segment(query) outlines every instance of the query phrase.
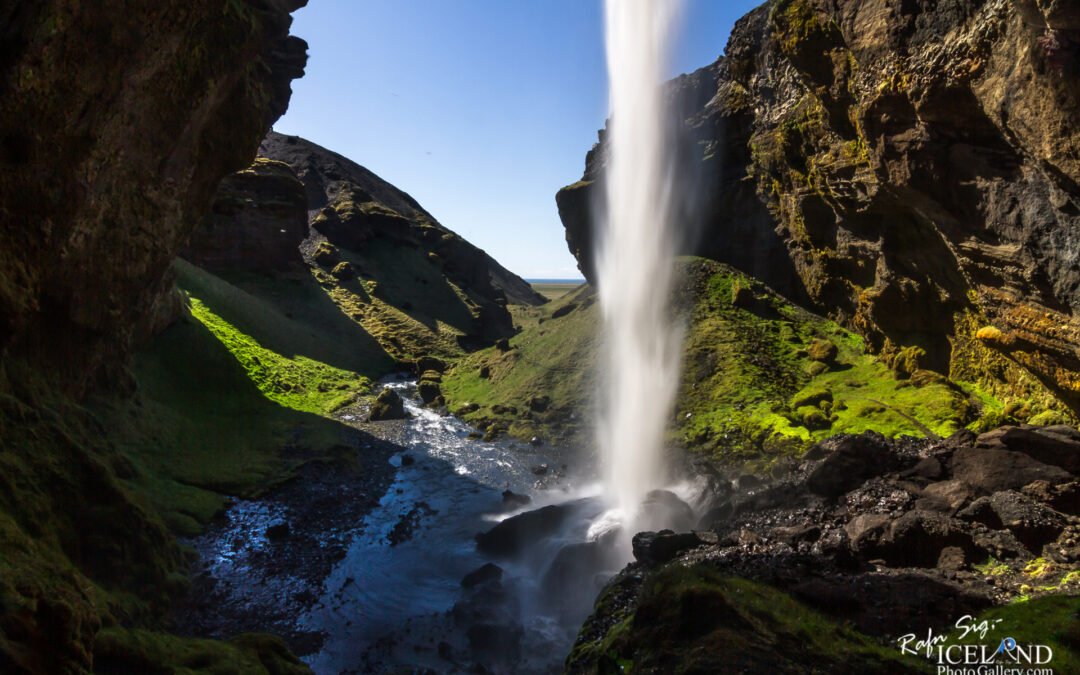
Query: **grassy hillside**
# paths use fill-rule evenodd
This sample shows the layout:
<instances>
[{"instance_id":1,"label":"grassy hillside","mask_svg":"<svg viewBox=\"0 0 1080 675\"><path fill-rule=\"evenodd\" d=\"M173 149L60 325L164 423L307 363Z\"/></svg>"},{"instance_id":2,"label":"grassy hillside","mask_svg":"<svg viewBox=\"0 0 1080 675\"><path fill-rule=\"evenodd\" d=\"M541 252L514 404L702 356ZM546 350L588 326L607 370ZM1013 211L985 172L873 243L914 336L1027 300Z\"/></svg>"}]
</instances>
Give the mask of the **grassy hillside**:
<instances>
[{"instance_id":1,"label":"grassy hillside","mask_svg":"<svg viewBox=\"0 0 1080 675\"><path fill-rule=\"evenodd\" d=\"M1010 420L1059 420L1061 412L1046 406L1047 399L1010 399L977 383L952 380L920 367L921 353L913 348L885 358L865 353L862 339L833 322L799 309L764 286L724 265L701 259L685 259L678 299L690 321L683 362L683 379L675 412L674 443L729 461L740 462L798 452L824 436L872 429L887 435L948 435L963 427L976 429ZM587 287L541 307L515 310L522 332L510 341L510 351L489 348L462 360L444 380L443 389L452 407L478 406L466 419L523 438L538 432L581 442L589 427L589 404L595 390L590 368L595 365L599 313ZM541 395L551 397L550 412L537 413L529 401Z\"/></svg>"}]
</instances>

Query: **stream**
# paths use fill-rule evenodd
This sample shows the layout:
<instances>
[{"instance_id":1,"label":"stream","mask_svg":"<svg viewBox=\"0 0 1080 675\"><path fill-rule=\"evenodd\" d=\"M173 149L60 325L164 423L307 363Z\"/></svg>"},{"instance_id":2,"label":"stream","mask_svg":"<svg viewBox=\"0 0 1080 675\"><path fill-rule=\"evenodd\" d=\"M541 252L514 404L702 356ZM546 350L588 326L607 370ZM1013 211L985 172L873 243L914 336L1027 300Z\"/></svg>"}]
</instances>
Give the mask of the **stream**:
<instances>
[{"instance_id":1,"label":"stream","mask_svg":"<svg viewBox=\"0 0 1080 675\"><path fill-rule=\"evenodd\" d=\"M290 644L311 644L301 655L317 674L398 672L403 668L417 672L489 672L540 673L561 672L562 663L603 582L626 562L625 554L598 557L585 544L590 524L604 511L599 498L600 487L591 476L570 473L559 448L468 439L473 427L450 415L441 415L415 399L416 381L399 375L383 381L402 396L409 417L395 429L393 444L381 440L384 457L394 474L378 503L361 489L322 480L300 486L312 492L278 504L273 499L238 502L228 510L218 526L192 542L203 558L203 576L214 579L218 601L277 616L277 631L293 635ZM479 552L476 537L510 516L561 503L543 512L558 516L509 552L489 556ZM303 532L304 524L288 513L323 500L316 513L347 506L336 501L368 500L361 523L322 524L325 531ZM272 564L274 554L296 557L337 546L325 568L299 566L271 575L256 573L259 565ZM462 579L483 567L479 582L466 589ZM274 542L275 524L280 535L286 521L294 524L283 541ZM379 441L367 436L360 448L377 448ZM529 499L505 499L504 490Z\"/></svg>"}]
</instances>

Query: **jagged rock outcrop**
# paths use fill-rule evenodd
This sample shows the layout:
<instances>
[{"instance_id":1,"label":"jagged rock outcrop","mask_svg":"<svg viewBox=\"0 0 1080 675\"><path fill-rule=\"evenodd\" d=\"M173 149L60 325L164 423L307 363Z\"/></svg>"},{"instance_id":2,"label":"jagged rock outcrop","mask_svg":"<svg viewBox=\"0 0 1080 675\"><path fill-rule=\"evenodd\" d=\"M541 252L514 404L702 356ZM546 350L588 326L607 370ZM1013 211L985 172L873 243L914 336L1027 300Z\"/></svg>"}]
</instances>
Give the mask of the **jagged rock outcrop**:
<instances>
[{"instance_id":1,"label":"jagged rock outcrop","mask_svg":"<svg viewBox=\"0 0 1080 675\"><path fill-rule=\"evenodd\" d=\"M115 374L140 331L140 320L171 287L166 271L191 230L207 211L220 178L249 164L265 131L286 110L291 80L304 72L306 43L289 35L290 13L305 0L86 3L58 0L36 3L2 2L0 20L4 35L0 69L0 342L6 360L17 353L61 375L63 386L77 392L101 375Z\"/></svg>"},{"instance_id":2,"label":"jagged rock outcrop","mask_svg":"<svg viewBox=\"0 0 1080 675\"><path fill-rule=\"evenodd\" d=\"M303 263L298 247L308 235L306 188L287 164L258 157L251 166L224 178L219 185L210 213L195 230L182 257L210 271L282 271Z\"/></svg>"},{"instance_id":3,"label":"jagged rock outcrop","mask_svg":"<svg viewBox=\"0 0 1080 675\"><path fill-rule=\"evenodd\" d=\"M1028 0L963 0L951 3L829 0L778 0L759 7L738 22L722 59L668 85L682 133L683 166L697 166L692 181L704 187L702 234L692 250L734 265L863 334L871 348L890 360L906 348L918 365L967 380L981 378L1017 392L1038 390L1017 363L1076 411L1080 410L1080 273L1074 237L1080 218L1080 11L1071 3ZM569 243L587 276L591 276L590 200L603 181L604 134L589 154L583 180L560 191L558 201Z\"/></svg>"},{"instance_id":4,"label":"jagged rock outcrop","mask_svg":"<svg viewBox=\"0 0 1080 675\"><path fill-rule=\"evenodd\" d=\"M636 560L610 581L578 636L566 673L602 672L626 661L645 672L668 671L673 663L694 672L719 672L736 664L742 672L804 672L817 669L863 672L918 672L918 661L893 661L895 650L838 657L837 651L859 646L861 639L849 634L822 650L796 637L810 624L829 629L809 612L815 610L889 644L906 633L949 628L962 616L999 604L1024 612L1014 600L1075 593L1080 573L1080 547L1076 545L1080 516L1076 475L1046 462L1080 446L1080 435L1071 427L1008 426L979 436L963 431L947 439L887 439L875 433L836 436L819 444L782 477L768 478L748 489L724 480L714 492L712 516L694 532L644 532L633 537ZM1021 475L1004 454L1026 458L1028 471ZM983 450L978 473L971 472L971 452ZM878 662L855 667L857 657ZM822 483L827 474L844 483ZM1075 605L1064 602L1064 613L1072 614Z\"/></svg>"},{"instance_id":5,"label":"jagged rock outcrop","mask_svg":"<svg viewBox=\"0 0 1080 675\"><path fill-rule=\"evenodd\" d=\"M259 154L289 164L295 170L307 189L309 215L311 227L335 245L358 251L374 239L381 239L402 245L426 250L438 257L433 263L442 265L446 275L462 288L469 289L486 302L537 305L546 302L528 283L504 268L484 252L441 225L410 196L349 159L300 138L271 132L263 142ZM494 321L501 323L508 319L501 316Z\"/></svg>"},{"instance_id":6,"label":"jagged rock outcrop","mask_svg":"<svg viewBox=\"0 0 1080 675\"><path fill-rule=\"evenodd\" d=\"M82 405L90 389L124 393L133 386L126 365L137 340L174 319L181 307L173 291L169 268L192 229L207 212L220 179L252 162L261 137L287 107L291 80L303 73L307 44L289 35L290 15L305 0L79 1L0 2L0 440L0 670L6 673L91 673L97 655L108 653L117 671L134 672L168 665L128 659L115 635L104 641L98 630L120 624L150 626L187 583L185 554L131 484L142 471L118 450L106 427Z\"/></svg>"}]
</instances>

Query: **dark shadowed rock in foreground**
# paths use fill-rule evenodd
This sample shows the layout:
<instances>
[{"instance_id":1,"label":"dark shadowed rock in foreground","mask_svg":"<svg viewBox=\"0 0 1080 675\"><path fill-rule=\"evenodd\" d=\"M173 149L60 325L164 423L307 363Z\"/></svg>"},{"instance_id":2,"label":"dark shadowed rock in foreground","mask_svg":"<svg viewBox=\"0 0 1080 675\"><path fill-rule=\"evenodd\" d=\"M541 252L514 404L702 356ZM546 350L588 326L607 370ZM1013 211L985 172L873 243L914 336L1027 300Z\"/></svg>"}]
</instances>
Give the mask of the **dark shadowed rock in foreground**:
<instances>
[{"instance_id":1,"label":"dark shadowed rock in foreground","mask_svg":"<svg viewBox=\"0 0 1080 675\"><path fill-rule=\"evenodd\" d=\"M737 507L703 521L708 530L689 532L641 532L632 537L635 561L608 584L567 661L567 673L592 673L632 657L636 667L663 671L668 663L693 664L697 672L713 672L739 662L746 672L804 672L830 662L829 672L909 672L894 650L871 653L862 648L868 638L895 639L897 629L944 631L960 617L1024 597L1076 592L1071 582L1080 572L1080 492L1076 475L1017 451L976 447L994 439L1020 437L1006 428L977 439L972 433L946 439L887 439L877 434L841 435L821 443L785 476L732 496ZM809 644L804 651L785 647L808 623L822 620L848 623L863 634L838 635L827 654ZM1025 428L1025 447L1044 453L1075 433L1071 428ZM723 651L724 666L710 657L713 648ZM838 662L836 649L854 651ZM992 459L1024 459L994 466Z\"/></svg>"}]
</instances>

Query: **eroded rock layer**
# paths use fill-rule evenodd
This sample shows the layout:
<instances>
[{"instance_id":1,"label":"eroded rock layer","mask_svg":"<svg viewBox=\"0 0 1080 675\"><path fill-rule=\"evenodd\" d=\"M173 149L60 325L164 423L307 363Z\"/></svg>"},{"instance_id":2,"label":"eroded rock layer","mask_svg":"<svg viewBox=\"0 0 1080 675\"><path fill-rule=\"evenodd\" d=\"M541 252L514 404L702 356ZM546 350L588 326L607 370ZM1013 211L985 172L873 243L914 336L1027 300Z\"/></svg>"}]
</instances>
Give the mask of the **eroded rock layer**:
<instances>
[{"instance_id":1,"label":"eroded rock layer","mask_svg":"<svg viewBox=\"0 0 1080 675\"><path fill-rule=\"evenodd\" d=\"M720 61L667 85L680 125L687 184L701 186L701 213L677 214L700 223L702 235L687 248L732 264L855 329L886 359L913 346L921 366L966 379L976 376L1023 389L1018 363L1075 410L1080 410L1080 322L1080 270L1075 233L1080 225L1080 10L1070 3L1014 0L940 2L781 0L767 3L739 21ZM560 191L558 200L569 244L587 275L591 275L591 199L602 180L606 145L601 141L589 154L583 180Z\"/></svg>"}]
</instances>

